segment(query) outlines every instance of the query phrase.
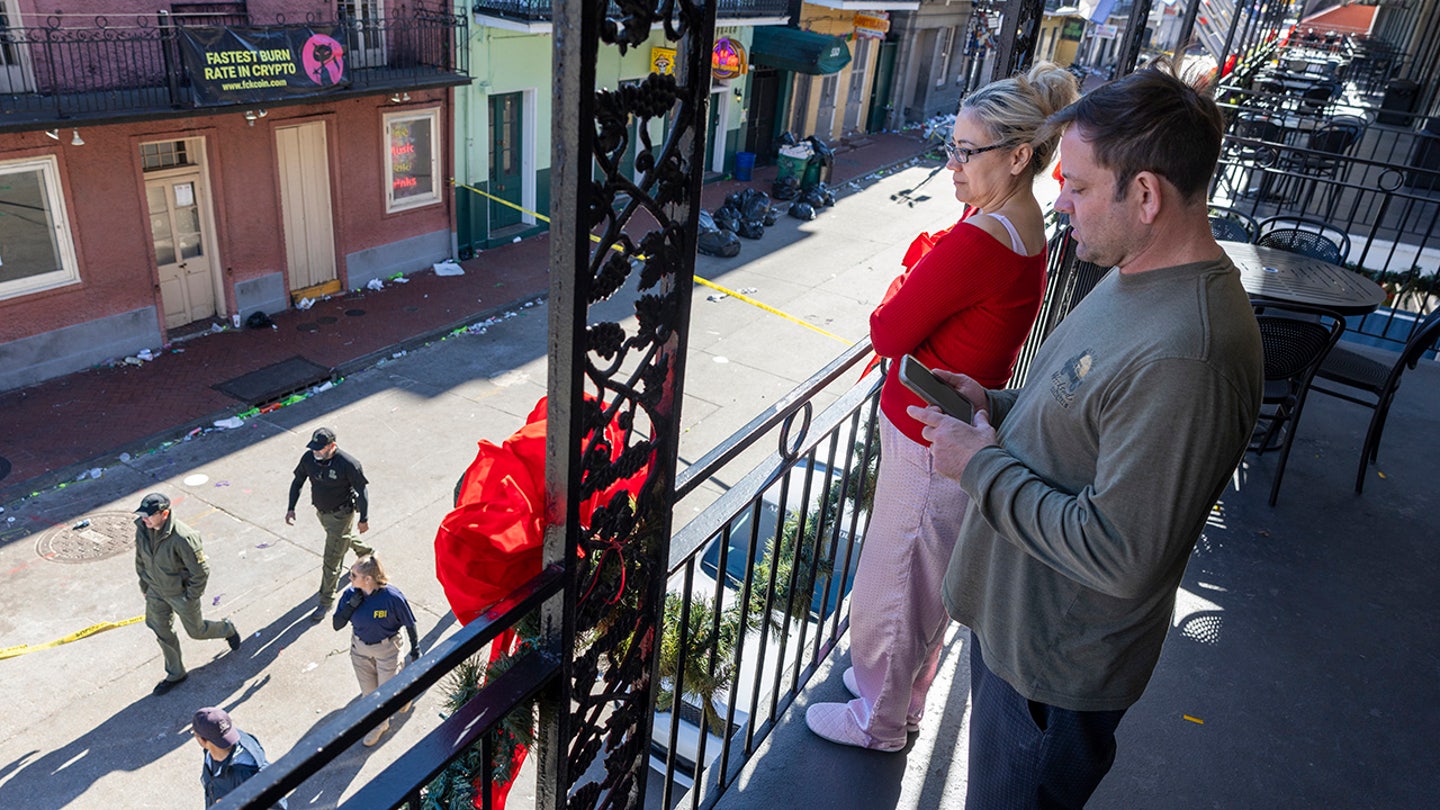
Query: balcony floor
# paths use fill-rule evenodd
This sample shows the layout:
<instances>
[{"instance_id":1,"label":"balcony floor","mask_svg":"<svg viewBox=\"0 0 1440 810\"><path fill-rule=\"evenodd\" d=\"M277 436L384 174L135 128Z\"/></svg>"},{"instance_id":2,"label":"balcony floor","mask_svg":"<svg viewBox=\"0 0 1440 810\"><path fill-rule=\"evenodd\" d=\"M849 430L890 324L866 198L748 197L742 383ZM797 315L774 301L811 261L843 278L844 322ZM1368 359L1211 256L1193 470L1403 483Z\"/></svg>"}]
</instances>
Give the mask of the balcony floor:
<instances>
[{"instance_id":1,"label":"balcony floor","mask_svg":"<svg viewBox=\"0 0 1440 810\"><path fill-rule=\"evenodd\" d=\"M1390 416L1378 466L1371 469L1363 496L1352 493L1354 473L1370 410L1318 393L1309 399L1276 508L1266 505L1275 454L1248 461L1192 555L1169 641L1149 688L1120 725L1118 761L1089 804L1092 808L1433 807L1433 727L1440 718L1440 609L1433 597L1440 560L1437 477L1440 440L1434 404L1440 397L1440 365L1427 361L1406 375ZM890 755L837 746L810 734L802 717L808 703L848 699L840 677L849 655L844 645L824 666L719 803L719 810L773 807L803 784L815 808L959 808L965 803L969 632L953 625L924 723L906 750Z\"/></svg>"}]
</instances>

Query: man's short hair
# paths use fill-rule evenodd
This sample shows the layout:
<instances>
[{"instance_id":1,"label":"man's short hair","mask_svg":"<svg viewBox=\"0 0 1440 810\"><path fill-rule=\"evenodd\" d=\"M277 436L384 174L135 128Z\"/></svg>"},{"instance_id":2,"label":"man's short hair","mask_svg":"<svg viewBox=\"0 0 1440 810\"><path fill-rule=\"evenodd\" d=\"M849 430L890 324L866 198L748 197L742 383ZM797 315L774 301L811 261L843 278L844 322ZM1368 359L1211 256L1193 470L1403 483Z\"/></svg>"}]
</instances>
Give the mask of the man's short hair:
<instances>
[{"instance_id":1,"label":"man's short hair","mask_svg":"<svg viewBox=\"0 0 1440 810\"><path fill-rule=\"evenodd\" d=\"M1091 145L1098 163L1115 174L1117 200L1124 197L1130 181L1141 171L1150 171L1170 181L1187 201L1204 198L1219 158L1225 124L1221 111L1203 87L1190 86L1157 65L1135 72L1097 88L1049 118L1050 127L1078 126L1082 138Z\"/></svg>"}]
</instances>

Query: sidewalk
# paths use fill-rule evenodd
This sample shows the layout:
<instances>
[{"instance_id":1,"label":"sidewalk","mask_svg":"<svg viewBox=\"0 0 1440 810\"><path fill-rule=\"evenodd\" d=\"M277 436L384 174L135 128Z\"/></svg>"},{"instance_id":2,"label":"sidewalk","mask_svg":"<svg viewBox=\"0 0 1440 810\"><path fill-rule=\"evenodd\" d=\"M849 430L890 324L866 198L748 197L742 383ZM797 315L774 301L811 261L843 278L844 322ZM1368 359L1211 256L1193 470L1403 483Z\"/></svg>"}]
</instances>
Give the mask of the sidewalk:
<instances>
[{"instance_id":1,"label":"sidewalk","mask_svg":"<svg viewBox=\"0 0 1440 810\"><path fill-rule=\"evenodd\" d=\"M104 469L124 454L135 456L252 408L250 404L214 389L216 385L298 356L327 369L338 379L407 349L441 339L454 330L514 311L548 294L549 234L487 251L463 263L464 276L438 277L429 268L409 276L408 284L387 283L385 290L349 292L318 302L309 310L289 310L274 316L275 329L224 331L150 349L157 357L138 366L124 364L93 368L30 387L0 393L4 430L0 437L0 506ZM926 146L916 137L889 133L865 136L838 146L830 184L842 192L845 183L912 158ZM776 168L760 167L749 184L726 179L705 185L701 205L713 211L729 193L751 186L769 192ZM741 258L751 257L765 244L746 241Z\"/></svg>"}]
</instances>

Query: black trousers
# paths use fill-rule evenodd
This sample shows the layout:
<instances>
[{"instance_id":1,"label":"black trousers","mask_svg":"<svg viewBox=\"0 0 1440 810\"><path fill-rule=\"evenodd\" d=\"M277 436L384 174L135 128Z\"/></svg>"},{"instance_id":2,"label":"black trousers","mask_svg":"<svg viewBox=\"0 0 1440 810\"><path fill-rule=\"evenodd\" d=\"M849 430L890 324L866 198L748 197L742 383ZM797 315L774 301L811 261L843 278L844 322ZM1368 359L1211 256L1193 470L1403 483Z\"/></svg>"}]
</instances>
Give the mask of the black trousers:
<instances>
[{"instance_id":1,"label":"black trousers","mask_svg":"<svg viewBox=\"0 0 1440 810\"><path fill-rule=\"evenodd\" d=\"M987 668L979 645L971 633L971 681L972 699L966 810L1019 810L1031 808L1082 808L1114 762L1116 748L1114 733L1125 711L1078 712L1028 700Z\"/></svg>"}]
</instances>

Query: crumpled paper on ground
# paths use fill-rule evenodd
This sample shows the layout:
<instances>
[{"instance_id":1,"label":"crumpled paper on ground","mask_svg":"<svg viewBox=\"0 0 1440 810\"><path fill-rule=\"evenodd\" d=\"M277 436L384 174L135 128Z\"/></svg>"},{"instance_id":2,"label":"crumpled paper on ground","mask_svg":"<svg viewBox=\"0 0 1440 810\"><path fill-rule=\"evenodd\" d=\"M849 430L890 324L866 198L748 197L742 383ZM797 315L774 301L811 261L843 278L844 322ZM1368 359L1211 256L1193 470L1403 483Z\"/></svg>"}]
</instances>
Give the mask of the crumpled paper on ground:
<instances>
[{"instance_id":1,"label":"crumpled paper on ground","mask_svg":"<svg viewBox=\"0 0 1440 810\"><path fill-rule=\"evenodd\" d=\"M432 265L434 271L437 276L457 276L464 275L464 271L460 264L452 260L446 260Z\"/></svg>"}]
</instances>

